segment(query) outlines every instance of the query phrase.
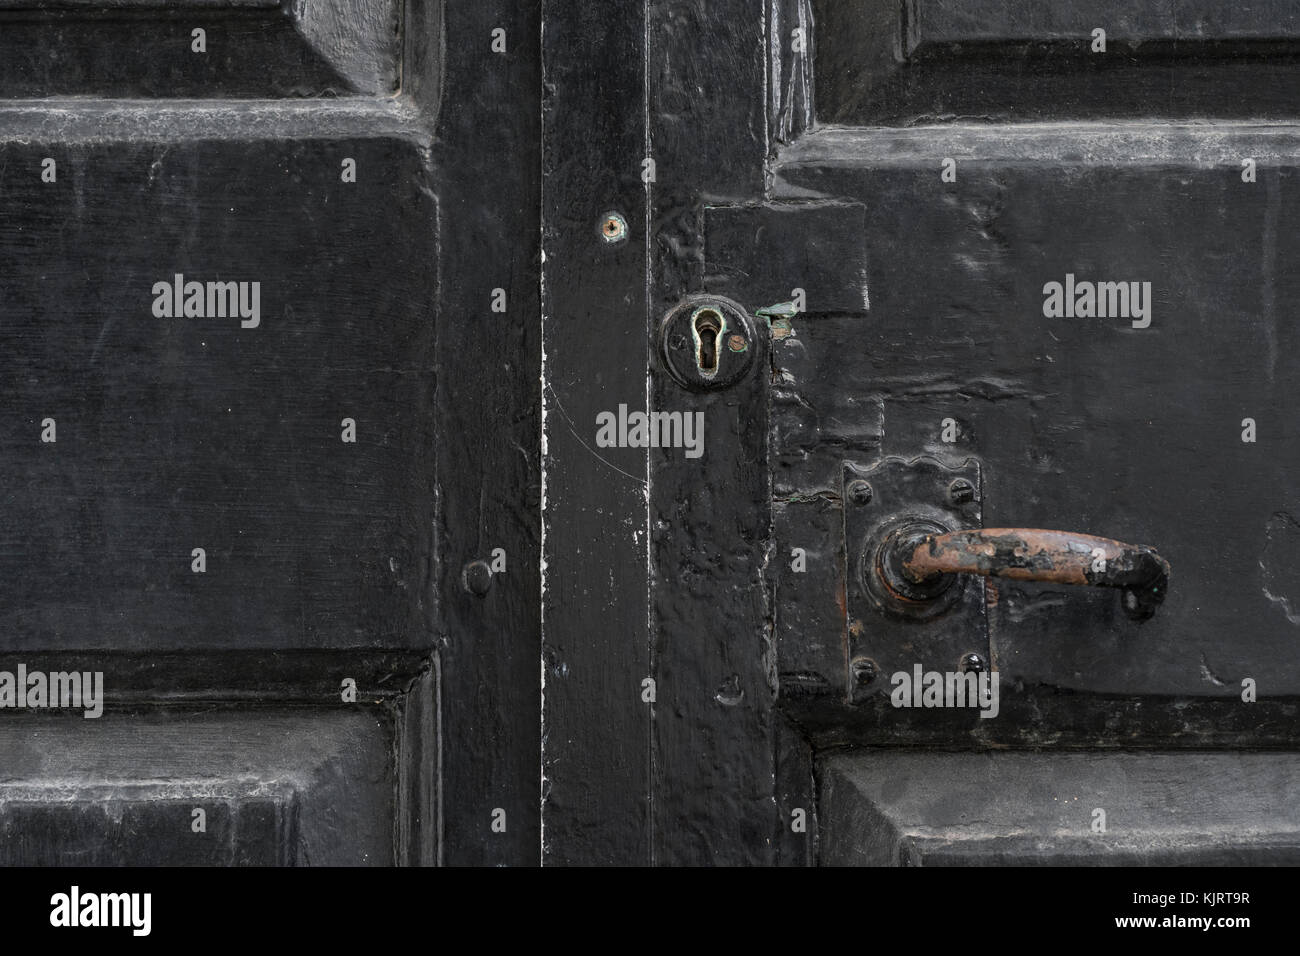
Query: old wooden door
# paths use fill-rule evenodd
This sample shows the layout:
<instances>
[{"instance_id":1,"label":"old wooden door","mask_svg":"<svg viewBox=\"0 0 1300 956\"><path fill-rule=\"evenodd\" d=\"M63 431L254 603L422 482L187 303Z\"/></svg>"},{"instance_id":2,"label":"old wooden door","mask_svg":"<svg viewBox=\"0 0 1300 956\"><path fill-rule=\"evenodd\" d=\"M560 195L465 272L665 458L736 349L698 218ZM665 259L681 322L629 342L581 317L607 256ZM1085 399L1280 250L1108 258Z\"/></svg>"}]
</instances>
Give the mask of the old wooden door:
<instances>
[{"instance_id":1,"label":"old wooden door","mask_svg":"<svg viewBox=\"0 0 1300 956\"><path fill-rule=\"evenodd\" d=\"M1292 861L1296 859L1298 542L1291 332L1297 18L1289 4L747 0L482 4L379 0L341 4L0 0L0 393L3 397L3 639L0 660L0 857L11 863L839 863Z\"/></svg>"},{"instance_id":2,"label":"old wooden door","mask_svg":"<svg viewBox=\"0 0 1300 956\"><path fill-rule=\"evenodd\" d=\"M545 582L544 860L675 863L1269 862L1297 860L1297 556L1295 280L1297 14L1293 6L990 0L685 0L548 9L543 61L551 109L544 124Z\"/></svg>"},{"instance_id":3,"label":"old wooden door","mask_svg":"<svg viewBox=\"0 0 1300 956\"><path fill-rule=\"evenodd\" d=\"M375 0L346 4L3 0L0 6L0 363L3 520L0 691L0 859L7 863L393 864L530 862L538 860L537 501L537 164L496 162L485 178L484 157L537 155L538 23L535 6Z\"/></svg>"}]
</instances>

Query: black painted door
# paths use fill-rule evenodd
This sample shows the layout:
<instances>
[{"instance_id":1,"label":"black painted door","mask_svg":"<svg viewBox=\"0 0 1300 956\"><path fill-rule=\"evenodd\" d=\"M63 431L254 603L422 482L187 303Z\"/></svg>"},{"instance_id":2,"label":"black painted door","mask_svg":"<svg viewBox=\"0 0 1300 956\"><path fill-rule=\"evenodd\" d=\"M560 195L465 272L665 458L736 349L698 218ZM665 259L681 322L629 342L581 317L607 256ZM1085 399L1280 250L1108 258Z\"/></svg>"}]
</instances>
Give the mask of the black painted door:
<instances>
[{"instance_id":1,"label":"black painted door","mask_svg":"<svg viewBox=\"0 0 1300 956\"><path fill-rule=\"evenodd\" d=\"M0 560L0 858L11 863L876 863L1295 861L1297 854L1297 515L1291 406L1297 36L1291 5L913 0L669 0L527 4L368 0L349 3L0 1L0 480L5 512Z\"/></svg>"},{"instance_id":2,"label":"black painted door","mask_svg":"<svg viewBox=\"0 0 1300 956\"><path fill-rule=\"evenodd\" d=\"M482 156L537 153L537 11L524 4L492 8L418 0L66 3L8 0L0 6L0 378L3 520L0 691L0 859L9 863L388 864L537 861L537 500L536 163L499 164L485 177Z\"/></svg>"},{"instance_id":3,"label":"black painted door","mask_svg":"<svg viewBox=\"0 0 1300 956\"><path fill-rule=\"evenodd\" d=\"M1294 861L1300 849L1294 756L1247 752L1296 746L1300 660L1294 652L1295 485L1293 275L1285 264L1295 241L1297 20L1294 5L1166 4L940 2L859 8L817 3L817 128L777 151L772 195L806 200L813 192L857 205L870 306L861 316L804 321L775 348L774 434L789 470L775 469L778 524L789 537L824 526L825 511L797 499L840 488L847 638L832 667L815 643L785 629L813 740L958 746L962 757L840 755L820 763L824 861L916 862L999 859L1064 862ZM942 529L994 528L971 548L989 576L953 575L965 602L923 617L953 596L926 596L899 616L894 602L872 600L883 528L899 514L938 519ZM923 695L914 675L982 669L999 679L1000 700L963 709L948 696ZM820 621L830 602L803 589L803 579L787 591ZM1067 554L1020 529L1068 530ZM852 482L877 477L882 496L863 503ZM843 477L816 467L832 451ZM827 687L801 683L806 672L831 677ZM1030 756L1032 749L1102 751Z\"/></svg>"},{"instance_id":4,"label":"black painted door","mask_svg":"<svg viewBox=\"0 0 1300 956\"><path fill-rule=\"evenodd\" d=\"M1293 331L1299 22L1293 5L919 0L682 2L635 11L549 7L542 62L552 101L544 127L544 385L546 393L544 860L677 863L1268 862L1297 860L1297 517ZM573 104L602 96L599 116Z\"/></svg>"}]
</instances>

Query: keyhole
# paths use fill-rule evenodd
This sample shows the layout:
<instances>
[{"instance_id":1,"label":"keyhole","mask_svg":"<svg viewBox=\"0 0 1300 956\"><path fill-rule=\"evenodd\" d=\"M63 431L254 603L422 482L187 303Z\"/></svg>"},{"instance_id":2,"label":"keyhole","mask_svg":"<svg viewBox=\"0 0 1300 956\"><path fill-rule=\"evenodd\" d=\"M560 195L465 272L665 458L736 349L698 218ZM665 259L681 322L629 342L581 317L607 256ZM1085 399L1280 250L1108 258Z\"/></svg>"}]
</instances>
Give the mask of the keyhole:
<instances>
[{"instance_id":1,"label":"keyhole","mask_svg":"<svg viewBox=\"0 0 1300 956\"><path fill-rule=\"evenodd\" d=\"M719 313L711 309L703 309L694 318L694 328L698 344L697 361L700 372L707 377L716 374L718 367L718 340L723 328L723 320Z\"/></svg>"}]
</instances>

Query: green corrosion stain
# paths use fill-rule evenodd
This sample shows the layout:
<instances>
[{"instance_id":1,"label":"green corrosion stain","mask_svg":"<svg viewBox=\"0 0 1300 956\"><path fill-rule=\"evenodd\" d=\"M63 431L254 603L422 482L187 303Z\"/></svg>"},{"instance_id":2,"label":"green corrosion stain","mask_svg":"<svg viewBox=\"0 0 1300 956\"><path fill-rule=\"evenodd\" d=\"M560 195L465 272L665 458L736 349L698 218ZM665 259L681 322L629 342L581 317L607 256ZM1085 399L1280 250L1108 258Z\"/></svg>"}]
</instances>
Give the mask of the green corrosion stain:
<instances>
[{"instance_id":1,"label":"green corrosion stain","mask_svg":"<svg viewBox=\"0 0 1300 956\"><path fill-rule=\"evenodd\" d=\"M798 313L794 301L775 304L758 310L756 315L765 319L768 323L771 334L774 339L782 339L794 333L792 322L793 317Z\"/></svg>"}]
</instances>

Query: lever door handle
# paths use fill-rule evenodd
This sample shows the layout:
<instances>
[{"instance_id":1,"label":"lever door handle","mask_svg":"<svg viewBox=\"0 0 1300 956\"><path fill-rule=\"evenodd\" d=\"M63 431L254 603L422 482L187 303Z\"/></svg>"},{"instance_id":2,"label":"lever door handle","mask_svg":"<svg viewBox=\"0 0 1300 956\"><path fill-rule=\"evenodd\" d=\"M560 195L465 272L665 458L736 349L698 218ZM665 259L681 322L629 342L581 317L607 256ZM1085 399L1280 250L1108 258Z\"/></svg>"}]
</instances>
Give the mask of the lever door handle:
<instances>
[{"instance_id":1,"label":"lever door handle","mask_svg":"<svg viewBox=\"0 0 1300 956\"><path fill-rule=\"evenodd\" d=\"M996 528L939 533L920 531L895 537L881 557L883 565L879 569L887 580L891 578L905 590L931 591L955 574L974 574L1018 580L1117 588L1122 589L1122 607L1133 619L1149 618L1167 594L1170 564L1153 549L1086 534L1048 530L1016 528Z\"/></svg>"}]
</instances>

